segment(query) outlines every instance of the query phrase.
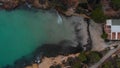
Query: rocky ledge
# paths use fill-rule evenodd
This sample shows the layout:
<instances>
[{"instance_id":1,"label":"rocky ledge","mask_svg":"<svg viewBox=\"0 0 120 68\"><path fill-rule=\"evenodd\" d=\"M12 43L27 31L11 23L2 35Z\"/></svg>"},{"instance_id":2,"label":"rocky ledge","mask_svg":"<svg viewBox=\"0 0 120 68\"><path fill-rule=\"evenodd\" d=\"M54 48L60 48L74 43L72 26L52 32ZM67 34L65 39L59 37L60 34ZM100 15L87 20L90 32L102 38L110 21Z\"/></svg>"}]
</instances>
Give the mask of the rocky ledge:
<instances>
[{"instance_id":1,"label":"rocky ledge","mask_svg":"<svg viewBox=\"0 0 120 68\"><path fill-rule=\"evenodd\" d=\"M48 8L48 2L45 0L0 0L0 8L8 10L14 9L19 6L24 5L25 5L29 8L33 7L37 8L41 8L45 9Z\"/></svg>"},{"instance_id":2,"label":"rocky ledge","mask_svg":"<svg viewBox=\"0 0 120 68\"><path fill-rule=\"evenodd\" d=\"M8 10L11 10L17 8L17 7L25 5L26 6L29 8L33 8L42 9L54 8L60 12L68 16L71 16L75 11L77 7L80 2L79 0L0 0L0 8Z\"/></svg>"},{"instance_id":3,"label":"rocky ledge","mask_svg":"<svg viewBox=\"0 0 120 68\"><path fill-rule=\"evenodd\" d=\"M50 57L48 58L55 57L56 57L60 55L65 56L69 56L67 55L79 53L84 50L85 51L91 50L92 49L94 51L101 51L105 48L106 44L102 38L101 39L102 30L102 26L99 24L95 23L91 20L78 16L73 16L66 19L70 20L69 24L70 23L74 28L75 38L74 37L73 41L67 40L63 40L57 44L45 44L39 47L31 54L27 56L22 57L18 60L15 62L13 67L8 65L3 68L23 68L30 65L30 66L34 63L40 64L38 63L44 62L41 60L45 57Z\"/></svg>"}]
</instances>

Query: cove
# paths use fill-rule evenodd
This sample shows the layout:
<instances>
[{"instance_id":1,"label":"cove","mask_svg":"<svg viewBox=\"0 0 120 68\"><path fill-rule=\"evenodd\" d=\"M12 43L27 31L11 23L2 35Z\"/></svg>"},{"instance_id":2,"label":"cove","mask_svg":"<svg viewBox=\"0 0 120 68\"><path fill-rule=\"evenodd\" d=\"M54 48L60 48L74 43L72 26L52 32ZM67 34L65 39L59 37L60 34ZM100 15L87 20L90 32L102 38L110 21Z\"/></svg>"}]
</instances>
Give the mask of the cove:
<instances>
[{"instance_id":1,"label":"cove","mask_svg":"<svg viewBox=\"0 0 120 68\"><path fill-rule=\"evenodd\" d=\"M16 9L18 10L9 11L1 10L0 13L0 67L7 64L13 64L15 60L16 60L20 58L25 55L29 54L33 51L39 46L45 43L57 43L61 40L72 40L72 36L74 31L72 25L71 27L70 21L69 21L65 18L62 19L64 20L58 23L58 21L60 17L58 17L58 14L54 13L52 13L48 11L37 10L36 12L32 11L24 10Z\"/></svg>"}]
</instances>

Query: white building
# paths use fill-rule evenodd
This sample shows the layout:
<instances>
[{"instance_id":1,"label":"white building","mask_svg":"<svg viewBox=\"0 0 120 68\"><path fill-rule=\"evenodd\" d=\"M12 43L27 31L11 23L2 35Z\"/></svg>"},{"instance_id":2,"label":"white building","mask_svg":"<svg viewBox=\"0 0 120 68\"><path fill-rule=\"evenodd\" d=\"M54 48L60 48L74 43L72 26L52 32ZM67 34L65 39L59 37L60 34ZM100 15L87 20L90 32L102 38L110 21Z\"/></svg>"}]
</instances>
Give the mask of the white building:
<instances>
[{"instance_id":1,"label":"white building","mask_svg":"<svg viewBox=\"0 0 120 68\"><path fill-rule=\"evenodd\" d=\"M106 39L113 40L120 40L120 19L108 19L107 21L106 19L106 24L104 28L105 28L105 32L108 34L108 38Z\"/></svg>"}]
</instances>

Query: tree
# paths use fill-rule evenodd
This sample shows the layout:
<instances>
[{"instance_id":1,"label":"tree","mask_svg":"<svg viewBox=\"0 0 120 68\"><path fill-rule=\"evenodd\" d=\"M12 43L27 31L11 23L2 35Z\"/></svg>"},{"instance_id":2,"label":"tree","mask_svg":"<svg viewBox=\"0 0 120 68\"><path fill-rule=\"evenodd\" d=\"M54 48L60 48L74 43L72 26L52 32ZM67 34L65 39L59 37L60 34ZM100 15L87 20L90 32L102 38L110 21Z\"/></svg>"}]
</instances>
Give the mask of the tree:
<instances>
[{"instance_id":1,"label":"tree","mask_svg":"<svg viewBox=\"0 0 120 68\"><path fill-rule=\"evenodd\" d=\"M111 62L107 62L103 64L102 68L114 68L114 67Z\"/></svg>"},{"instance_id":2,"label":"tree","mask_svg":"<svg viewBox=\"0 0 120 68\"><path fill-rule=\"evenodd\" d=\"M99 23L103 22L102 23L107 19L107 16L105 16L102 10L101 6L98 6L97 8L92 11L91 16L91 17L95 22Z\"/></svg>"},{"instance_id":3,"label":"tree","mask_svg":"<svg viewBox=\"0 0 120 68\"><path fill-rule=\"evenodd\" d=\"M94 52L90 52L87 57L88 57L89 62L88 60L89 63L94 63L98 62L101 58L100 54L97 52L96 52L92 51Z\"/></svg>"},{"instance_id":4,"label":"tree","mask_svg":"<svg viewBox=\"0 0 120 68\"><path fill-rule=\"evenodd\" d=\"M80 53L80 55L78 57L81 62L83 62L87 61L87 56L86 58L85 52L84 52Z\"/></svg>"},{"instance_id":5,"label":"tree","mask_svg":"<svg viewBox=\"0 0 120 68\"><path fill-rule=\"evenodd\" d=\"M63 4L65 3L61 0L51 0L50 3L51 1L50 5L51 3L52 7L56 7L64 11L66 11L68 8L66 4ZM66 2L66 1L65 0L65 2Z\"/></svg>"},{"instance_id":6,"label":"tree","mask_svg":"<svg viewBox=\"0 0 120 68\"><path fill-rule=\"evenodd\" d=\"M117 10L120 9L120 0L111 0L112 4L113 4L113 8Z\"/></svg>"},{"instance_id":7,"label":"tree","mask_svg":"<svg viewBox=\"0 0 120 68\"><path fill-rule=\"evenodd\" d=\"M76 68L82 68L82 67L81 63L78 62L76 63L71 67Z\"/></svg>"},{"instance_id":8,"label":"tree","mask_svg":"<svg viewBox=\"0 0 120 68\"><path fill-rule=\"evenodd\" d=\"M87 3L81 3L77 6L76 11L76 13L81 13L85 14L86 12L86 10L84 10L88 8Z\"/></svg>"},{"instance_id":9,"label":"tree","mask_svg":"<svg viewBox=\"0 0 120 68\"><path fill-rule=\"evenodd\" d=\"M103 39L107 39L108 35L108 34L104 32L101 36Z\"/></svg>"},{"instance_id":10,"label":"tree","mask_svg":"<svg viewBox=\"0 0 120 68\"><path fill-rule=\"evenodd\" d=\"M120 68L120 61L115 62L117 63L117 67Z\"/></svg>"},{"instance_id":11,"label":"tree","mask_svg":"<svg viewBox=\"0 0 120 68\"><path fill-rule=\"evenodd\" d=\"M116 57L115 60L117 68L120 68L120 58L118 57Z\"/></svg>"}]
</instances>

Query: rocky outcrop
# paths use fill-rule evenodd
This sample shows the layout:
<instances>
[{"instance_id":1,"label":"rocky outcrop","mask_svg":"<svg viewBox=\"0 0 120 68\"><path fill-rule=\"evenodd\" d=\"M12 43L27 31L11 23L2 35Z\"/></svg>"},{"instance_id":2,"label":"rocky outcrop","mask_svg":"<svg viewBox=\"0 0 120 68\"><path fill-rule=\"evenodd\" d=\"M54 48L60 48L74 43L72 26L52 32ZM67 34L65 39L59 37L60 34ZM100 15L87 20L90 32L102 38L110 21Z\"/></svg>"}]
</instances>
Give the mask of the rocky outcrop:
<instances>
[{"instance_id":1,"label":"rocky outcrop","mask_svg":"<svg viewBox=\"0 0 120 68\"><path fill-rule=\"evenodd\" d=\"M19 4L19 0L0 0L0 4L1 2L2 4L0 7L6 9L12 9L16 8Z\"/></svg>"},{"instance_id":2,"label":"rocky outcrop","mask_svg":"<svg viewBox=\"0 0 120 68\"><path fill-rule=\"evenodd\" d=\"M16 61L15 64L15 65L19 66L17 68L21 67L19 68L21 68L27 65L29 65L34 62L37 61L35 60L39 58L36 57L42 58L44 58L40 56L55 57L59 55L67 55L75 53L78 53L84 49L85 51L89 50L100 51L104 49L106 45L104 41L101 37L102 31L102 27L98 24L94 23L93 21L88 19L84 19L84 17L78 16L74 16L70 17L63 17L63 19L65 18L68 20L66 21L70 21L66 24L70 23L72 28L73 27L74 27L73 30L74 28L73 32L75 35L75 39L74 37L72 41L70 40L71 41L67 40L62 40L60 43L56 44L45 44L36 49L37 50L32 53L33 57L32 55L32 61L31 58L28 60L26 60L26 57L22 57L21 59ZM70 27L69 28L70 30Z\"/></svg>"},{"instance_id":3,"label":"rocky outcrop","mask_svg":"<svg viewBox=\"0 0 120 68\"><path fill-rule=\"evenodd\" d=\"M63 8L67 11L63 11L63 9L58 10L62 12L60 13L63 13L68 16L71 16L75 11L75 10L79 3L79 0L57 0L59 1L56 0L55 2L51 0L50 1L46 0L0 0L0 4L2 3L2 5L0 5L0 6L1 8L6 9L13 9L19 6L27 4L25 5L29 7L29 8L33 7L36 8L40 9L38 8L46 9L50 7L58 7L55 9ZM50 6L50 4L54 5L55 6Z\"/></svg>"},{"instance_id":4,"label":"rocky outcrop","mask_svg":"<svg viewBox=\"0 0 120 68\"><path fill-rule=\"evenodd\" d=\"M64 5L68 6L68 8L74 7L78 5L75 4L79 3L79 0L61 0L63 4L66 4Z\"/></svg>"},{"instance_id":5,"label":"rocky outcrop","mask_svg":"<svg viewBox=\"0 0 120 68\"><path fill-rule=\"evenodd\" d=\"M17 7L22 5L27 4L27 6L30 5L32 6L30 7L41 8L45 9L49 7L49 5L47 1L48 0L0 0L0 2L2 5L0 7L4 9L13 9Z\"/></svg>"},{"instance_id":6,"label":"rocky outcrop","mask_svg":"<svg viewBox=\"0 0 120 68\"><path fill-rule=\"evenodd\" d=\"M42 1L38 0L34 0L32 4L33 6L33 7L37 8L41 8L45 9L49 7L48 2L45 0L40 0Z\"/></svg>"}]
</instances>

